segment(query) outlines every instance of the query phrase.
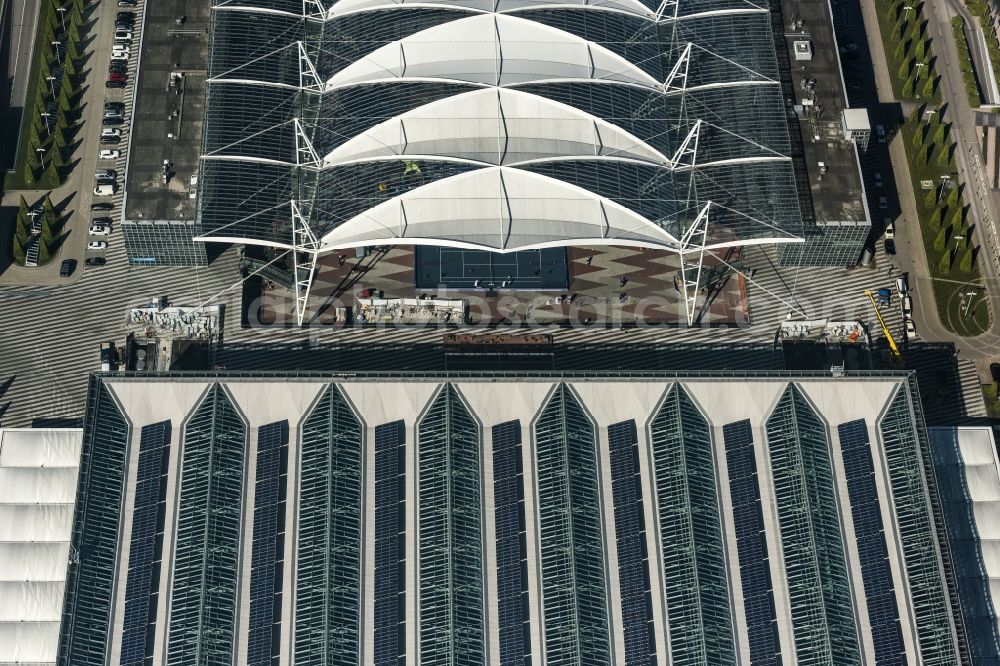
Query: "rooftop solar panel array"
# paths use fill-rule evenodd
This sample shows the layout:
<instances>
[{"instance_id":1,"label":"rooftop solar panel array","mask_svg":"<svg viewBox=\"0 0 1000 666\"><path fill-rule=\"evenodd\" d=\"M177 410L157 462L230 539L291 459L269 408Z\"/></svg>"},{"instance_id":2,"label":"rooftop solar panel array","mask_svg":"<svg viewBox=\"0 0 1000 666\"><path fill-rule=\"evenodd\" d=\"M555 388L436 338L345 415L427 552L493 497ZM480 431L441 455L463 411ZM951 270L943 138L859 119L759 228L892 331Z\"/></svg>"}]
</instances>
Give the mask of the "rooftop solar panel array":
<instances>
[{"instance_id":1,"label":"rooftop solar panel array","mask_svg":"<svg viewBox=\"0 0 1000 666\"><path fill-rule=\"evenodd\" d=\"M374 631L374 666L406 666L405 628L406 624L405 600L406 596L405 581L405 523L406 515L405 492L405 430L403 420L375 427L375 494Z\"/></svg>"},{"instance_id":2,"label":"rooftop solar panel array","mask_svg":"<svg viewBox=\"0 0 1000 666\"><path fill-rule=\"evenodd\" d=\"M777 619L760 495L760 488L753 446L752 428L749 419L724 425L723 429L734 521L750 654L750 665L755 666L781 666L781 659Z\"/></svg>"},{"instance_id":3,"label":"rooftop solar panel array","mask_svg":"<svg viewBox=\"0 0 1000 666\"><path fill-rule=\"evenodd\" d=\"M492 431L495 517L496 533L497 586L498 606L499 658L501 666L531 666L531 656L530 625L528 610L527 539L525 519L523 466L520 422L515 420L493 426Z\"/></svg>"},{"instance_id":4,"label":"rooftop solar panel array","mask_svg":"<svg viewBox=\"0 0 1000 666\"><path fill-rule=\"evenodd\" d=\"M152 663L152 648L158 604L158 594L163 538L166 486L166 478L169 462L170 421L143 426L141 431L138 469L132 513L132 523L120 662L121 666L144 666L147 662Z\"/></svg>"},{"instance_id":5,"label":"rooftop solar panel array","mask_svg":"<svg viewBox=\"0 0 1000 666\"><path fill-rule=\"evenodd\" d=\"M855 420L838 426L856 540L860 558L862 576L877 666L904 666L907 662L903 645L894 582L889 562L867 428L865 420Z\"/></svg>"},{"instance_id":6,"label":"rooftop solar panel array","mask_svg":"<svg viewBox=\"0 0 1000 666\"><path fill-rule=\"evenodd\" d=\"M490 382L437 383L414 390L378 392L373 383L318 386L287 419L248 428L249 392L223 381L190 391L184 411L162 409L164 421L140 428L161 407L150 402L141 414L125 414L117 408L117 388L92 387L80 482L58 666L343 666L464 665L545 666L785 666L951 666L962 661L958 611L948 604L950 574L933 525L934 490L922 464L925 441L907 392L868 405L833 381L822 386L786 380L768 390L776 404L735 422L707 382L665 379L643 414L630 390L653 385L644 378L612 398L600 393L616 387L565 380L519 388L497 378ZM401 420L384 423L384 401L402 399L413 404L395 404ZM133 382L128 400L135 405L146 382ZM484 397L513 404L482 408ZM873 425L880 432L876 449L870 440ZM481 437L490 428L490 454Z\"/></svg>"},{"instance_id":7,"label":"rooftop solar panel array","mask_svg":"<svg viewBox=\"0 0 1000 666\"><path fill-rule=\"evenodd\" d=\"M652 614L652 600L640 471L637 433L634 419L610 425L608 429L617 548L626 663L630 666L653 666L657 663L655 635Z\"/></svg>"},{"instance_id":8,"label":"rooftop solar panel array","mask_svg":"<svg viewBox=\"0 0 1000 666\"><path fill-rule=\"evenodd\" d=\"M249 629L247 655L247 666L279 666L285 520L285 508L288 456L288 421L281 421L258 427L258 432L250 588Z\"/></svg>"}]
</instances>

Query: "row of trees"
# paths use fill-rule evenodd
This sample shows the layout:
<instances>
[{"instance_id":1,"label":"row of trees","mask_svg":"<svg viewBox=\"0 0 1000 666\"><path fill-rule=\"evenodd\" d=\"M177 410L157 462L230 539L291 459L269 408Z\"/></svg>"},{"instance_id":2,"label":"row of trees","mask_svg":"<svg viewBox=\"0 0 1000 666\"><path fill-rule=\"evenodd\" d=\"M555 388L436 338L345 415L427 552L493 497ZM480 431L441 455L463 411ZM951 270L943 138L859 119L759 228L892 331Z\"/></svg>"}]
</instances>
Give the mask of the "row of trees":
<instances>
[{"instance_id":1,"label":"row of trees","mask_svg":"<svg viewBox=\"0 0 1000 666\"><path fill-rule=\"evenodd\" d=\"M932 99L937 91L937 77L934 67L934 59L931 48L932 41L927 32L927 21L923 16L923 2L909 3L905 0L887 0L885 12L887 20L891 27L886 50L891 50L897 77L901 83L900 96L905 99Z\"/></svg>"},{"instance_id":2,"label":"row of trees","mask_svg":"<svg viewBox=\"0 0 1000 666\"><path fill-rule=\"evenodd\" d=\"M928 233L923 234L925 239L934 234L930 249L925 247L929 262L936 266L938 274L947 275L955 268L965 273L972 273L978 251L969 242L971 231L968 225L966 211L960 195L960 187L955 186L946 192L935 180L935 186L924 194L923 209L930 214L921 216L922 222L929 225ZM923 165L928 165L936 149L938 156L938 165L946 168L933 170L938 179L947 176L953 165L953 145L950 139L950 125L941 120L939 112L924 114L923 107L919 107L907 122L912 133L911 145L917 150Z\"/></svg>"},{"instance_id":3,"label":"row of trees","mask_svg":"<svg viewBox=\"0 0 1000 666\"><path fill-rule=\"evenodd\" d=\"M61 184L65 165L71 151L75 125L80 112L80 69L82 57L82 46L80 31L83 21L84 0L65 0L64 4L57 6L57 0L48 0L43 3L39 41L41 52L33 100L28 109L31 121L25 125L27 152L23 166L25 184L41 188L52 189Z\"/></svg>"},{"instance_id":4,"label":"row of trees","mask_svg":"<svg viewBox=\"0 0 1000 666\"><path fill-rule=\"evenodd\" d=\"M37 262L39 266L46 264L55 253L59 239L62 222L47 194L39 206L29 208L23 196L20 197L19 208L14 229L14 235L12 245L15 264L25 265L28 253L33 246L37 247Z\"/></svg>"}]
</instances>

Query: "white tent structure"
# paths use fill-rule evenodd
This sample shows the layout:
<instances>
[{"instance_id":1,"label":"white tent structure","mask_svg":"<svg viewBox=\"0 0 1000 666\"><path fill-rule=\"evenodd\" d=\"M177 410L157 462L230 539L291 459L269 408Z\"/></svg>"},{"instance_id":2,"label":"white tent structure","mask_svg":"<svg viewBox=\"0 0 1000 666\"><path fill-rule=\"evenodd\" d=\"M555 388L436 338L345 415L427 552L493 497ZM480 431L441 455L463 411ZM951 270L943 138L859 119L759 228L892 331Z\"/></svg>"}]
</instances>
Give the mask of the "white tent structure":
<instances>
[{"instance_id":1,"label":"white tent structure","mask_svg":"<svg viewBox=\"0 0 1000 666\"><path fill-rule=\"evenodd\" d=\"M70 554L70 541L74 512L82 438L80 429L0 429L0 666L55 664L65 583Z\"/></svg>"},{"instance_id":2,"label":"white tent structure","mask_svg":"<svg viewBox=\"0 0 1000 666\"><path fill-rule=\"evenodd\" d=\"M318 255L347 248L392 244L420 244L508 252L557 246L628 245L668 250L679 254L689 324L697 317L700 268L713 249L749 244L802 242L801 224L768 10L743 0L719 0L709 10L697 2L622 0L401 0L341 0L329 6L288 0L230 0L216 5L198 207L202 233L195 240L254 244L287 250L293 255L298 319L302 323Z\"/></svg>"}]
</instances>

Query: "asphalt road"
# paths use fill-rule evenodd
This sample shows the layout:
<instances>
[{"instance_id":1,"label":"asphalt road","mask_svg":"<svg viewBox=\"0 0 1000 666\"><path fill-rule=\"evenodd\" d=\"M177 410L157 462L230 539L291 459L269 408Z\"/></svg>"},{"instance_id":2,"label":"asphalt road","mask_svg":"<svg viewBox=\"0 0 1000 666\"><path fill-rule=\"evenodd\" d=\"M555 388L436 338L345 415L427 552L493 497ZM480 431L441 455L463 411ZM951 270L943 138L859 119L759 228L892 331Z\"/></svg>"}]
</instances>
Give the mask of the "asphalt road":
<instances>
[{"instance_id":1,"label":"asphalt road","mask_svg":"<svg viewBox=\"0 0 1000 666\"><path fill-rule=\"evenodd\" d=\"M9 12L6 18L8 34L4 36L4 44L3 55L6 61L6 78L2 89L5 96L3 110L5 120L0 135L0 163L5 168L9 168L12 164L16 150L21 120L23 115L39 11L40 0L9 0Z\"/></svg>"}]
</instances>

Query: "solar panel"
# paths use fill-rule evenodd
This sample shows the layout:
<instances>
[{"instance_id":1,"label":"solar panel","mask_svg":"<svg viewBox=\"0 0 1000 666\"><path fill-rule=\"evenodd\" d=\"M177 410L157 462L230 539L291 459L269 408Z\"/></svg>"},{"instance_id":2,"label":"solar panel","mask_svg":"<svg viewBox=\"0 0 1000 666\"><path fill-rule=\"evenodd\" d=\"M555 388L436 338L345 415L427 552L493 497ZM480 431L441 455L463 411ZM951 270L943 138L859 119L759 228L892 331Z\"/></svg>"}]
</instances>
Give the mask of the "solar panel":
<instances>
[{"instance_id":1,"label":"solar panel","mask_svg":"<svg viewBox=\"0 0 1000 666\"><path fill-rule=\"evenodd\" d=\"M282 592L285 508L288 456L288 421L281 421L258 427L250 590L249 629L246 666L279 666L279 645Z\"/></svg>"},{"instance_id":2,"label":"solar panel","mask_svg":"<svg viewBox=\"0 0 1000 666\"><path fill-rule=\"evenodd\" d=\"M120 664L124 666L142 666L151 656L157 606L165 505L165 483L169 462L170 421L165 421L143 427L140 434L138 470L134 496Z\"/></svg>"},{"instance_id":3,"label":"solar panel","mask_svg":"<svg viewBox=\"0 0 1000 666\"><path fill-rule=\"evenodd\" d=\"M648 666L656 664L655 632L652 621L652 600L646 543L646 537L639 465L638 440L635 421L629 420L608 426L614 512L619 570L626 664L630 666Z\"/></svg>"},{"instance_id":4,"label":"solar panel","mask_svg":"<svg viewBox=\"0 0 1000 666\"><path fill-rule=\"evenodd\" d=\"M861 565L862 576L872 633L877 666L901 666L907 663L904 649L891 569L889 565L881 512L876 485L867 427L864 420L855 420L838 426L855 534Z\"/></svg>"},{"instance_id":5,"label":"solar panel","mask_svg":"<svg viewBox=\"0 0 1000 666\"><path fill-rule=\"evenodd\" d=\"M520 421L513 420L492 427L493 454L494 498L495 503L498 612L499 656L501 666L524 666L531 661L530 624L527 612L528 604L527 553Z\"/></svg>"},{"instance_id":6,"label":"solar panel","mask_svg":"<svg viewBox=\"0 0 1000 666\"><path fill-rule=\"evenodd\" d=\"M723 430L732 503L750 652L750 663L754 666L780 666L781 661L778 630L759 489L759 484L754 454L752 429L749 419L724 425Z\"/></svg>"},{"instance_id":7,"label":"solar panel","mask_svg":"<svg viewBox=\"0 0 1000 666\"><path fill-rule=\"evenodd\" d=\"M405 578L401 574L405 568L405 430L403 420L375 427L375 554L374 627L374 666L404 666L406 662L405 645Z\"/></svg>"}]
</instances>

